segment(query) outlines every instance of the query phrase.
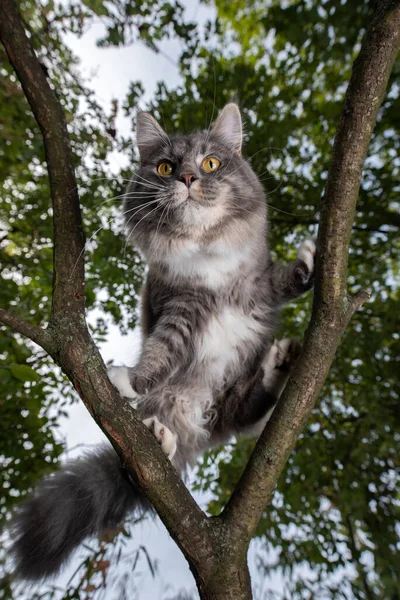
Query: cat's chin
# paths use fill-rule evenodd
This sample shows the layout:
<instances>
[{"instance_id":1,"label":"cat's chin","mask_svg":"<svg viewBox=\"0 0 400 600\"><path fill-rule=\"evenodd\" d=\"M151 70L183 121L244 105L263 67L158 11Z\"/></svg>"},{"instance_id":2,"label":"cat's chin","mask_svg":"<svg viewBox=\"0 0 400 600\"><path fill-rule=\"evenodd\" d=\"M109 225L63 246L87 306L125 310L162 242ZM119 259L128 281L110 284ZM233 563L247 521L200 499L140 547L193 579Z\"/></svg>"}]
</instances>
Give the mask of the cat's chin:
<instances>
[{"instance_id":1,"label":"cat's chin","mask_svg":"<svg viewBox=\"0 0 400 600\"><path fill-rule=\"evenodd\" d=\"M214 226L218 223L222 222L226 217L226 212L224 206L216 203L214 204L209 203L206 199L202 198L198 201L196 197L187 198L187 199L182 212L182 222L189 227L201 227L202 229Z\"/></svg>"}]
</instances>

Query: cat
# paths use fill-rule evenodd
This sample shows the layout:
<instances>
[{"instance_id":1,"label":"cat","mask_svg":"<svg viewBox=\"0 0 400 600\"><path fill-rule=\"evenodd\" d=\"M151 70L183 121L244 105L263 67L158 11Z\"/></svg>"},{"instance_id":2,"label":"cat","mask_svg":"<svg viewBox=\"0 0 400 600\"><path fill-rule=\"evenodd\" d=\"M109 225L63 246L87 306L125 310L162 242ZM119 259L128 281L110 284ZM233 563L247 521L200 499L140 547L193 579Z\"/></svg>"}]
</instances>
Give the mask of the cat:
<instances>
[{"instance_id":1,"label":"cat","mask_svg":"<svg viewBox=\"0 0 400 600\"><path fill-rule=\"evenodd\" d=\"M232 103L225 106L208 131L170 137L148 112L138 114L136 132L141 164L128 187L124 207L128 240L141 251L149 266L142 294L142 320L143 340L139 362L133 367L112 367L109 371L110 380L135 408L156 437L165 453L181 473L208 448L225 442L237 434L259 435L278 401L300 349L300 344L294 339L273 340L281 306L312 288L315 263L315 242L308 239L300 245L297 259L285 266L271 260L268 244L266 203L262 186L248 162L242 158L242 121L238 106ZM131 510L151 508L121 465L113 448L105 448L67 465L59 472L41 482L33 496L19 507L13 522L14 556L18 577L38 580L57 572L75 548L88 536L116 526Z\"/></svg>"}]
</instances>

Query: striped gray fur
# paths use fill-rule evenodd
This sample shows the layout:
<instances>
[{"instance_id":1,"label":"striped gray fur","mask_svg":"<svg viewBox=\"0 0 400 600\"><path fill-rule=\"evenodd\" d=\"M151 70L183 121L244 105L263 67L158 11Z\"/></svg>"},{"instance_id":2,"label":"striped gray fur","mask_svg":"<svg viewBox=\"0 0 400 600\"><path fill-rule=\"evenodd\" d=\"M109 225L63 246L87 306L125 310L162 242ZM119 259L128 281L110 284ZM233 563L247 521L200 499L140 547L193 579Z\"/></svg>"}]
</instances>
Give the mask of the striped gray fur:
<instances>
[{"instance_id":1,"label":"striped gray fur","mask_svg":"<svg viewBox=\"0 0 400 600\"><path fill-rule=\"evenodd\" d=\"M178 444L173 463L181 470L212 444L214 424L218 423L218 441L229 438L233 432L231 421L222 419L225 396L231 398L235 383L258 374L272 341L282 303L298 296L312 286L312 274L302 259L285 266L272 262L268 248L266 203L262 186L250 165L241 155L242 126L238 108L232 104L225 107L210 131L169 137L147 112L138 116L138 142L141 155L140 168L130 184L124 208L127 223L128 239L141 250L149 266L143 297L143 344L139 362L129 370L129 384L140 396L135 405L143 418L154 415L177 435ZM215 172L205 173L200 164L205 157L216 157L222 165ZM166 160L173 164L173 173L167 177L157 173L157 165ZM215 362L223 363L223 357L217 357L219 334L221 354L226 354L225 364L216 369ZM141 207L146 189L154 203ZM189 172L193 179L189 187L183 179Z\"/></svg>"},{"instance_id":2,"label":"striped gray fur","mask_svg":"<svg viewBox=\"0 0 400 600\"><path fill-rule=\"evenodd\" d=\"M155 416L177 438L172 461L181 472L205 450L240 433L259 433L277 402L300 346L291 339L274 344L273 337L282 304L297 297L312 287L315 245L309 240L300 249L297 260L288 265L279 265L271 259L268 245L266 204L262 186L250 165L241 155L242 130L240 112L235 104L224 107L211 130L187 135L168 136L148 113L138 114L137 138L141 159L139 168L128 188L124 209L128 240L143 253L149 267L143 290L142 315L143 343L138 364L128 369L114 370L112 380L122 394L132 399L143 420L149 418L156 436ZM99 534L106 526L113 526L132 510L146 505L139 491L130 483L112 450L103 450L66 466L62 471L42 482L31 499L20 507L14 520L14 553L18 575L32 580L57 572L74 548L88 535ZM202 161L214 157L221 163L211 172L205 172ZM166 160L173 166L170 175L160 174L156 169Z\"/></svg>"}]
</instances>

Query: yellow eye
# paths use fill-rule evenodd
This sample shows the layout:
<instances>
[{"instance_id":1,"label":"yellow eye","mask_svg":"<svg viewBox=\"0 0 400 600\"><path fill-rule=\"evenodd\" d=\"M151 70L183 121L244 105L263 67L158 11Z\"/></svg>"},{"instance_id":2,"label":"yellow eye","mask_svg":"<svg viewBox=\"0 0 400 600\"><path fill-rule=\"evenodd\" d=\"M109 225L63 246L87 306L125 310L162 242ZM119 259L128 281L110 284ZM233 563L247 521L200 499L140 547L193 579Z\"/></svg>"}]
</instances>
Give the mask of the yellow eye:
<instances>
[{"instance_id":1,"label":"yellow eye","mask_svg":"<svg viewBox=\"0 0 400 600\"><path fill-rule=\"evenodd\" d=\"M216 171L221 165L221 163L217 158L213 157L208 157L203 160L202 164L202 168L206 173L210 173Z\"/></svg>"},{"instance_id":2,"label":"yellow eye","mask_svg":"<svg viewBox=\"0 0 400 600\"><path fill-rule=\"evenodd\" d=\"M173 170L173 166L171 163L167 162L163 162L158 165L157 170L158 173L163 176L169 176L172 174Z\"/></svg>"}]
</instances>

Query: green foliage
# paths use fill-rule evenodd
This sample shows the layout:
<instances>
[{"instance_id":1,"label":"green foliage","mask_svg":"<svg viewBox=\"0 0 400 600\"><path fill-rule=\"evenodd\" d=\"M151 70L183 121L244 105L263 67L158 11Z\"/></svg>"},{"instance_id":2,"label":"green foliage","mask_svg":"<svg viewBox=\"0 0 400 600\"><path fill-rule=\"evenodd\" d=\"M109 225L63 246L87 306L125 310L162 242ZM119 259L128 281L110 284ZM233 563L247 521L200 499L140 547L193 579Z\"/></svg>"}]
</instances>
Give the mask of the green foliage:
<instances>
[{"instance_id":1,"label":"green foliage","mask_svg":"<svg viewBox=\"0 0 400 600\"><path fill-rule=\"evenodd\" d=\"M29 0L20 5L35 45L66 112L74 151L88 244L86 295L88 308L99 308L105 316L98 321L95 333L99 341L107 335L107 322L114 321L124 332L135 325L135 305L144 268L135 252L127 247L121 235L118 205L129 171L113 174L107 160L112 149L125 152L132 166L135 160L130 141L122 137L113 126L117 104L106 114L79 75L77 61L61 41L63 32L82 33L99 16L106 27L101 46L118 45L142 41L158 52L162 36L178 36L183 44L180 66L183 84L172 90L161 82L149 107L171 131L208 127L217 110L234 97L239 101L245 117L246 137L244 152L262 180L268 195L271 245L277 259L292 260L297 241L316 231L319 204L329 165L330 151L352 65L370 16L373 2L342 0L268 0L249 3L244 0L216 0L217 19L206 24L204 33L186 23L179 3L90 0L80 2L40 4ZM264 575L280 568L286 579L285 597L296 599L326 598L393 599L400 597L399 520L399 370L400 340L398 330L399 297L400 65L396 63L372 139L360 192L349 257L349 286L354 292L364 287L372 291L371 301L355 315L344 337L319 403L294 451L257 531L267 550L273 549L277 560L260 562ZM0 260L2 267L1 304L34 323L46 324L49 314L52 274L52 237L48 187L41 136L12 71L0 49ZM1 327L0 350L0 404L2 412L0 444L2 496L0 518L6 519L13 501L31 489L37 479L54 468L61 450L54 436L59 414L73 397L68 383L41 352ZM217 514L226 503L253 447L253 442L242 438L236 445L210 451L198 467L197 488L214 492L209 512ZM284 309L280 334L303 336L311 310L311 295ZM134 120L137 103L144 92L140 83L133 81L122 110ZM312 577L298 578L299 567L312 570Z\"/></svg>"},{"instance_id":2,"label":"green foliage","mask_svg":"<svg viewBox=\"0 0 400 600\"><path fill-rule=\"evenodd\" d=\"M83 0L77 2L72 1L59 4L51 2L45 7L41 8L42 18L46 20L47 24L65 32L71 31L81 35L99 17L105 28L104 36L98 40L97 44L102 47L128 45L138 42L142 42L156 52L160 52L159 42L165 38L176 37L181 39L192 51L197 42L196 27L194 23L188 23L184 18L184 8L178 1L170 2L151 2L140 0Z\"/></svg>"}]
</instances>

